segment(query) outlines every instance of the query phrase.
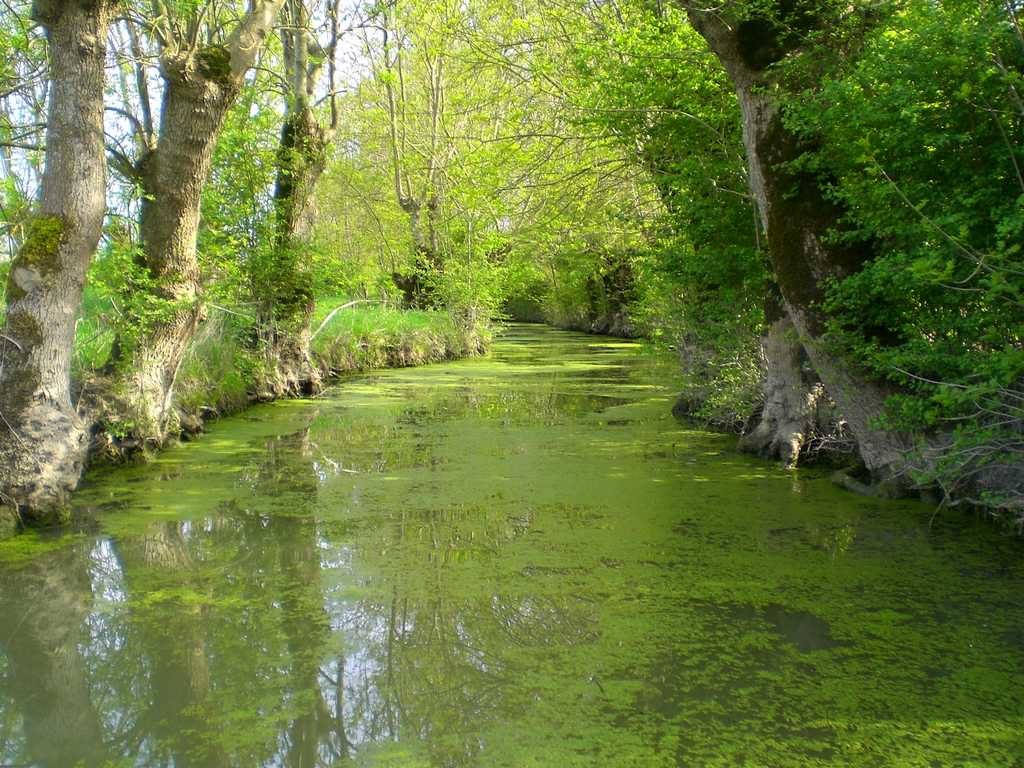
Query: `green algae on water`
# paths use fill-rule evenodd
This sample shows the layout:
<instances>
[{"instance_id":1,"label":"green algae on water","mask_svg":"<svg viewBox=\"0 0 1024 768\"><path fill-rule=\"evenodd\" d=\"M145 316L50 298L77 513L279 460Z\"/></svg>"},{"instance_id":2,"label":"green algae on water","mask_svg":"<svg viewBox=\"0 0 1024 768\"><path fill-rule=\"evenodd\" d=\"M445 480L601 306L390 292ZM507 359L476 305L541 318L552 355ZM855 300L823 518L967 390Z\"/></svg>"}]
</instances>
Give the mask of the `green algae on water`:
<instances>
[{"instance_id":1,"label":"green algae on water","mask_svg":"<svg viewBox=\"0 0 1024 768\"><path fill-rule=\"evenodd\" d=\"M1024 623L1022 545L971 519L909 503L849 496L813 474L786 472L733 452L730 438L689 429L669 416L674 381L636 345L534 328L512 327L489 358L353 378L318 400L268 405L218 422L200 441L169 450L150 466L109 470L89 478L77 503L96 517L100 530L61 550L31 552L28 569L0 566L3 627L16 615L38 618L13 630L0 658L0 711L16 735L0 745L0 762L30 762L43 749L30 727L74 706L76 724L58 739L67 764L96 753L132 764L350 765L398 768L760 766L771 768L835 766L1020 766L1024 757ZM137 747L116 738L118 724L131 724ZM47 695L58 678L69 692Z\"/></svg>"}]
</instances>

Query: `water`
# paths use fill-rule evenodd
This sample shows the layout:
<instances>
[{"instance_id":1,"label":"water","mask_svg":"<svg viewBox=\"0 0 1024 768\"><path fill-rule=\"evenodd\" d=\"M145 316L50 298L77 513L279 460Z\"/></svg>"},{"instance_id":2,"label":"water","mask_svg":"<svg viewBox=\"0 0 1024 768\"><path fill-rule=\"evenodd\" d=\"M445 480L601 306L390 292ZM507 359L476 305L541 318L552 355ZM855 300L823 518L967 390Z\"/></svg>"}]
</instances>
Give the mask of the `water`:
<instances>
[{"instance_id":1,"label":"water","mask_svg":"<svg viewBox=\"0 0 1024 768\"><path fill-rule=\"evenodd\" d=\"M1023 766L1024 756L1024 546L986 524L916 504L859 499L812 475L787 473L730 451L731 439L689 429L670 418L673 378L633 344L516 326L498 342L492 358L353 378L316 401L278 402L220 422L202 440L166 452L148 466L112 470L91 477L77 502L90 521L64 537L26 536L0 546L0 764L20 765L501 767L844 766Z\"/></svg>"}]
</instances>

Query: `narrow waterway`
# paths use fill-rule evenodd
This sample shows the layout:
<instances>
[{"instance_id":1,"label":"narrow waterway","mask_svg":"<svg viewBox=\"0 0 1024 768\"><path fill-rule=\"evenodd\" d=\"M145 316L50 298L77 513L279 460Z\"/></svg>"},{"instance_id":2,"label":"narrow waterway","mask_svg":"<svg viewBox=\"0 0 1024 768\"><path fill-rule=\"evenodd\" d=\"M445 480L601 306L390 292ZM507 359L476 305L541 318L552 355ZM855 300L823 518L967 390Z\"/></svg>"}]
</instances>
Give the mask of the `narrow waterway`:
<instances>
[{"instance_id":1,"label":"narrow waterway","mask_svg":"<svg viewBox=\"0 0 1024 768\"><path fill-rule=\"evenodd\" d=\"M679 766L1024 766L1024 544L960 513L852 496L813 475L788 473L731 451L732 439L693 430L671 419L672 366L652 360L637 344L515 325L497 341L492 358L354 377L316 400L275 403L217 423L200 441L167 451L150 464L91 475L77 502L91 522L60 537L25 536L0 546L0 764L53 766L317 766L567 768L665 768Z\"/></svg>"}]
</instances>

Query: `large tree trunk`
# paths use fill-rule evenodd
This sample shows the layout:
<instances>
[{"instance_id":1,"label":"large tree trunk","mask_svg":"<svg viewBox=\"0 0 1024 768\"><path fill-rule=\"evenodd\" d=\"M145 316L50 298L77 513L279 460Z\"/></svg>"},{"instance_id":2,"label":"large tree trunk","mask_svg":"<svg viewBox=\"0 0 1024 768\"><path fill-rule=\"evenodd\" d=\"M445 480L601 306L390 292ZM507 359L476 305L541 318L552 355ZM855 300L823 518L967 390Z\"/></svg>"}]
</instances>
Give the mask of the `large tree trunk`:
<instances>
[{"instance_id":1,"label":"large tree trunk","mask_svg":"<svg viewBox=\"0 0 1024 768\"><path fill-rule=\"evenodd\" d=\"M226 114L237 93L237 85L208 78L199 68L197 59L191 58L164 61L166 83L157 148L145 157L140 168L144 195L140 227L144 263L155 283L152 319L142 319L147 331L134 351L127 397L138 437L160 444L177 426L171 399L177 374L192 337L202 317L200 274L196 250L202 192L210 169L215 143Z\"/></svg>"},{"instance_id":2,"label":"large tree trunk","mask_svg":"<svg viewBox=\"0 0 1024 768\"><path fill-rule=\"evenodd\" d=\"M256 2L225 45L212 44L198 50L166 51L161 61L165 87L157 147L141 159L138 170L145 195L140 226L144 263L155 283L149 316L138 319L145 332L134 348L125 398L136 436L145 443L161 444L178 430L178 418L172 402L175 382L189 344L203 315L199 267L196 250L202 191L209 174L215 144L225 118L284 0L264 0Z\"/></svg>"},{"instance_id":3,"label":"large tree trunk","mask_svg":"<svg viewBox=\"0 0 1024 768\"><path fill-rule=\"evenodd\" d=\"M795 467L804 445L815 426L818 402L825 392L820 382L808 381L803 370L804 351L792 322L776 301L768 301L768 328L762 339L762 350L764 373L762 388L764 399L762 410L756 426L740 438L739 449L769 458L781 460L788 469Z\"/></svg>"},{"instance_id":4,"label":"large tree trunk","mask_svg":"<svg viewBox=\"0 0 1024 768\"><path fill-rule=\"evenodd\" d=\"M98 245L105 209L105 163L103 133L104 60L111 3L105 2L62 2L38 0L33 7L35 17L45 28L48 41L51 83L46 134L47 149L41 203L23 245L11 267L6 296L6 320L0 336L0 525L8 528L14 520L45 521L63 516L68 493L76 487L83 469L88 441L87 428L74 409L69 384L76 323L87 269Z\"/></svg>"},{"instance_id":5,"label":"large tree trunk","mask_svg":"<svg viewBox=\"0 0 1024 768\"><path fill-rule=\"evenodd\" d=\"M263 285L256 287L260 299L259 334L267 355L270 375L265 394L272 397L315 393L321 386L321 376L311 357L311 323L314 307L313 285L306 252L315 220L315 187L326 165L326 138L310 107L304 104L289 114L282 129L275 194L277 212L275 246L271 268L262 278Z\"/></svg>"},{"instance_id":6,"label":"large tree trunk","mask_svg":"<svg viewBox=\"0 0 1024 768\"><path fill-rule=\"evenodd\" d=\"M751 192L759 208L768 238L770 260L787 314L821 380L856 438L862 460L876 478L889 478L903 470L909 445L905 436L878 428L875 421L882 413L888 390L833 354L823 340L826 320L821 309L825 286L830 279L840 279L859 269L871 254L867 249L836 245L826 241L826 234L840 222L841 211L824 196L820 181L812 175L794 173L785 164L799 156L802 145L784 126L778 100L764 68L782 55L783 47L764 37L773 33L760 24L757 35L742 34L746 22L731 23L717 11L700 10L698 3L683 2L692 23L722 63L735 87L741 108ZM765 51L771 51L771 58L765 60Z\"/></svg>"}]
</instances>

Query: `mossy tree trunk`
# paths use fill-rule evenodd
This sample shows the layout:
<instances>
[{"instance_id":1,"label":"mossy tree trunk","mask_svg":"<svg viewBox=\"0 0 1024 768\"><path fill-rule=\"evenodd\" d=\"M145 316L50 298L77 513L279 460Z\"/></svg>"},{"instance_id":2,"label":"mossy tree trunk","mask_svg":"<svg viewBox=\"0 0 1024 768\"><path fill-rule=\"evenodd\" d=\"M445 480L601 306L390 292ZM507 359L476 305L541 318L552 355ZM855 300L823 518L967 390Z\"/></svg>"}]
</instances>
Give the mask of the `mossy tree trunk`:
<instances>
[{"instance_id":1,"label":"mossy tree trunk","mask_svg":"<svg viewBox=\"0 0 1024 768\"><path fill-rule=\"evenodd\" d=\"M905 436L878 428L875 421L881 414L889 390L831 352L824 339L826 319L821 307L827 282L856 272L871 255L870 248L835 245L827 240L827 233L839 224L842 212L825 196L821 180L810 174L797 174L786 165L800 155L803 147L784 125L776 87L771 81L769 66L787 53L798 53L799 37L786 37L778 28L762 20L728 19L728 9L710 11L697 2L682 2L694 27L703 36L728 73L737 92L743 120L743 135L749 169L750 190L759 208L768 241L769 256L786 313L822 383L851 429L866 467L879 479L889 479L903 470L909 445ZM820 25L826 21L807 11L800 16L801 25Z\"/></svg>"},{"instance_id":2,"label":"mossy tree trunk","mask_svg":"<svg viewBox=\"0 0 1024 768\"><path fill-rule=\"evenodd\" d=\"M50 88L46 134L47 152L40 205L21 248L11 267L6 296L6 320L0 335L0 525L8 528L17 519L46 522L62 516L69 492L76 487L85 462L89 431L73 405L70 378L76 324L87 270L97 247L104 217L106 165L103 136L104 63L108 28L113 2L76 0L65 2L35 0L33 15L46 31L50 68Z\"/></svg>"},{"instance_id":3,"label":"mossy tree trunk","mask_svg":"<svg viewBox=\"0 0 1024 768\"><path fill-rule=\"evenodd\" d=\"M215 144L228 110L240 91L245 74L254 63L268 30L272 27L284 0L264 0L256 3L223 45L213 44L194 49L184 44L171 44L172 31L165 31L161 64L165 85L158 137L154 147L141 158L136 170L145 195L140 226L144 264L155 284L147 315L137 319L143 332L132 353L124 395L136 437L147 443L160 444L177 431L178 421L172 402L176 378L189 344L203 316L197 248L201 195L210 171Z\"/></svg>"},{"instance_id":4,"label":"mossy tree trunk","mask_svg":"<svg viewBox=\"0 0 1024 768\"><path fill-rule=\"evenodd\" d=\"M740 449L767 458L780 460L787 468L795 467L805 444L815 426L818 401L825 395L823 386L804 373L805 354L794 325L772 292L766 304L766 319L768 326L761 343L764 369L762 387L764 400L761 413L754 428L742 436L739 443Z\"/></svg>"},{"instance_id":5,"label":"mossy tree trunk","mask_svg":"<svg viewBox=\"0 0 1024 768\"><path fill-rule=\"evenodd\" d=\"M164 74L166 81L157 146L140 163L140 178L144 197L141 211L140 230L143 262L154 282L154 294L148 305L148 315L138 319L145 331L133 352L125 395L137 434L143 439L161 443L176 426L172 400L175 379L190 341L202 317L200 274L196 251L201 193L210 169L215 142L223 120L238 90L233 82L213 80L202 72L195 57L165 59Z\"/></svg>"},{"instance_id":6,"label":"mossy tree trunk","mask_svg":"<svg viewBox=\"0 0 1024 768\"><path fill-rule=\"evenodd\" d=\"M314 307L314 287L309 255L316 213L315 190L326 165L327 151L336 129L338 116L335 98L335 52L338 36L336 1L327 7L332 36L329 44L322 49L310 30L309 12L304 0L287 0L285 7L288 23L281 30L287 79L290 90L277 158L277 175L275 187L276 229L271 263L254 278L254 290L258 304L258 335L266 354L268 375L264 394L269 397L316 392L321 387L321 376L311 357L311 324ZM326 66L331 118L326 126L319 122L310 100ZM321 51L321 56L311 57L311 51Z\"/></svg>"}]
</instances>

